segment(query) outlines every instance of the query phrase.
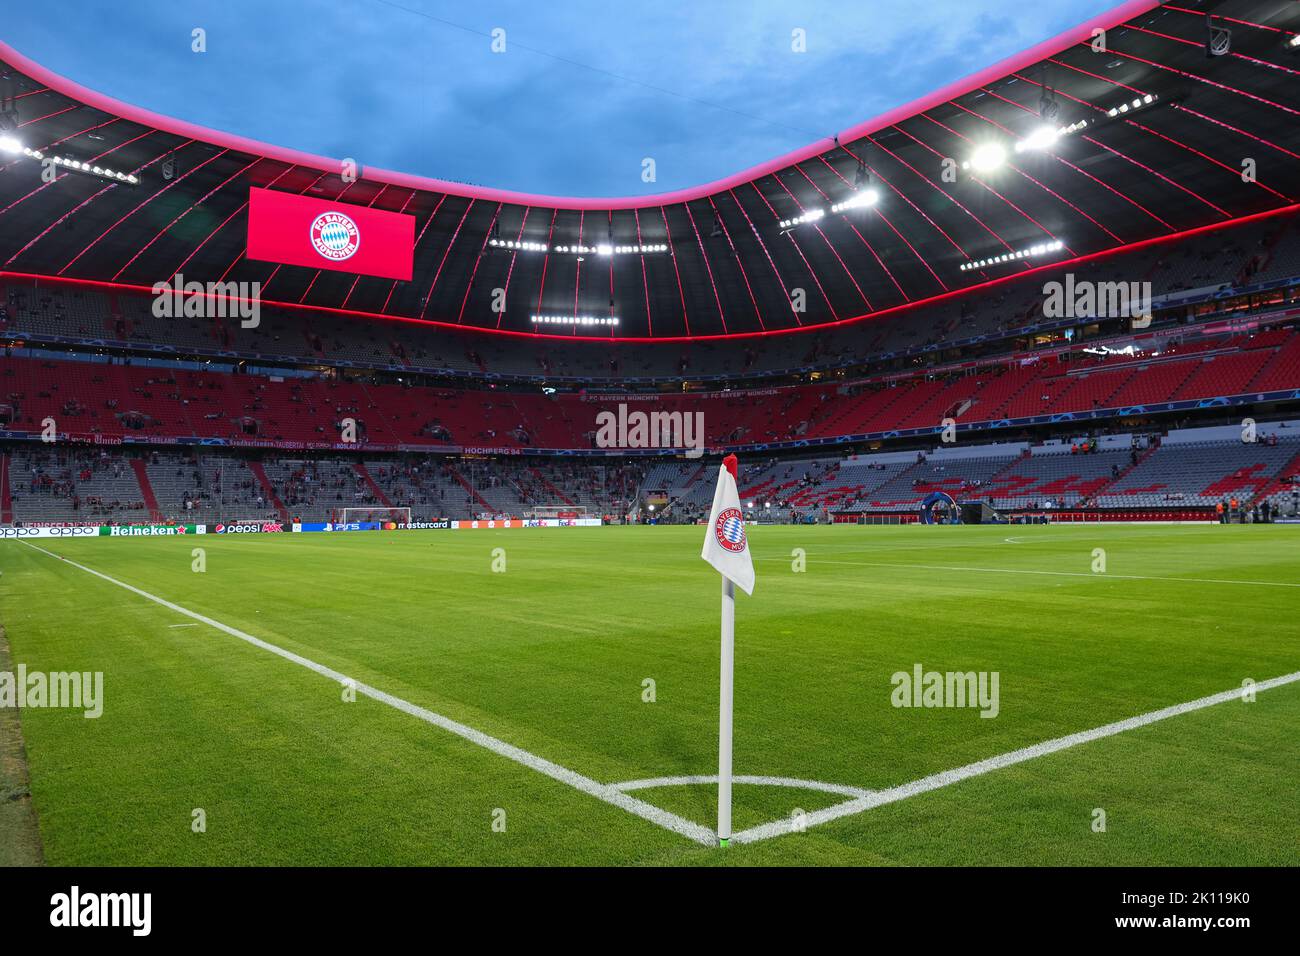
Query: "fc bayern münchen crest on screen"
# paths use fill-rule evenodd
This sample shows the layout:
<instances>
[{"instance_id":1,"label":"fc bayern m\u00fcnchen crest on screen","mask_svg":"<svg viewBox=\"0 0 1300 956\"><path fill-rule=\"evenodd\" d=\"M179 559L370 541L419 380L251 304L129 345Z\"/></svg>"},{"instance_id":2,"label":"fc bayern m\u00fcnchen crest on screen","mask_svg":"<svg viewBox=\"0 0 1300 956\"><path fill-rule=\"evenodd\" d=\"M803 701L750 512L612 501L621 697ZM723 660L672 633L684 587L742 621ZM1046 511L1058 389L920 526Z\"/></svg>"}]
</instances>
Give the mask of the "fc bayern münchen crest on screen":
<instances>
[{"instance_id":1,"label":"fc bayern m\u00fcnchen crest on screen","mask_svg":"<svg viewBox=\"0 0 1300 956\"><path fill-rule=\"evenodd\" d=\"M322 214L313 221L310 228L310 237L312 245L319 255L332 261L342 261L348 259L357 252L360 242L360 236L358 228L352 219L342 213L330 211Z\"/></svg>"},{"instance_id":2,"label":"fc bayern m\u00fcnchen crest on screen","mask_svg":"<svg viewBox=\"0 0 1300 956\"><path fill-rule=\"evenodd\" d=\"M746 536L744 526L743 516L740 510L735 508L727 508L720 513L715 524L715 535L720 545L729 552L738 553L746 549Z\"/></svg>"}]
</instances>

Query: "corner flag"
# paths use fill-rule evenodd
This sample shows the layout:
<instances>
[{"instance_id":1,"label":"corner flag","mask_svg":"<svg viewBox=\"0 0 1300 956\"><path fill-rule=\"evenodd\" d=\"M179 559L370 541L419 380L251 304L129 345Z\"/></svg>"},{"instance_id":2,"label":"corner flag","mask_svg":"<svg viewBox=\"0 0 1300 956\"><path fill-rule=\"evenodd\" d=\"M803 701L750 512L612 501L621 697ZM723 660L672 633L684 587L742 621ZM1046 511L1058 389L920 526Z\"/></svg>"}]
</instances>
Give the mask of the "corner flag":
<instances>
[{"instance_id":1,"label":"corner flag","mask_svg":"<svg viewBox=\"0 0 1300 956\"><path fill-rule=\"evenodd\" d=\"M737 487L738 464L735 455L729 455L721 466L701 557L710 564L721 574L747 593L752 595L754 574Z\"/></svg>"},{"instance_id":2,"label":"corner flag","mask_svg":"<svg viewBox=\"0 0 1300 956\"><path fill-rule=\"evenodd\" d=\"M737 488L738 464L735 455L728 455L721 466L701 557L722 575L720 695L718 812L718 834L720 845L726 846L731 836L732 732L734 666L734 588L737 584L748 594L752 594L754 574Z\"/></svg>"}]
</instances>

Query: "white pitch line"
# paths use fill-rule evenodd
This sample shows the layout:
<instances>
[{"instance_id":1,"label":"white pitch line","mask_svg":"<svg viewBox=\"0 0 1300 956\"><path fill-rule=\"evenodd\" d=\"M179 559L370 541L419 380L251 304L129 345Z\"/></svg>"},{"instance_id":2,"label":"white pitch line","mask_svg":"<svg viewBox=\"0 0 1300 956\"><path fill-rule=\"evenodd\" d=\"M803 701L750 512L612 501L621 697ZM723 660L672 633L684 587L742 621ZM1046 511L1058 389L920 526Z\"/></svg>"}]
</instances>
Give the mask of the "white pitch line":
<instances>
[{"instance_id":1,"label":"white pitch line","mask_svg":"<svg viewBox=\"0 0 1300 956\"><path fill-rule=\"evenodd\" d=\"M187 623L183 624L177 624L169 625L169 628L173 629L176 628L184 628L195 627L200 626L196 623Z\"/></svg>"},{"instance_id":2,"label":"white pitch line","mask_svg":"<svg viewBox=\"0 0 1300 956\"><path fill-rule=\"evenodd\" d=\"M816 563L860 567L873 567L938 571L994 573L1081 577L1101 580L1114 579L1179 583L1242 585L1265 587L1300 588L1300 583L1233 579L1209 579L1157 576L1128 575L1111 573L1056 571L1032 569L1019 569L961 566L940 566L905 563L838 561L818 558L814 552L810 559ZM756 558L756 560L789 561L784 557L773 556L769 558Z\"/></svg>"},{"instance_id":3,"label":"white pitch line","mask_svg":"<svg viewBox=\"0 0 1300 956\"><path fill-rule=\"evenodd\" d=\"M858 787L785 777L744 775L737 775L732 778L735 784L783 787L824 792L864 799L873 791ZM624 792L643 789L678 786L716 784L720 778L717 774L707 775L670 776L644 779L611 784L612 788Z\"/></svg>"},{"instance_id":4,"label":"white pitch line","mask_svg":"<svg viewBox=\"0 0 1300 956\"><path fill-rule=\"evenodd\" d=\"M802 821L805 828L859 813L1020 763L1177 716L1241 698L1242 688L1234 688L1226 691L1044 742L936 774L892 788L874 792L860 798L806 814ZM776 821L733 834L732 842L739 844L756 842L792 832L791 821ZM1258 692L1300 681L1300 671L1256 683L1254 690Z\"/></svg>"},{"instance_id":5,"label":"white pitch line","mask_svg":"<svg viewBox=\"0 0 1300 956\"><path fill-rule=\"evenodd\" d=\"M338 671L157 596L26 541L21 541L24 545L163 606L352 688L364 695L463 738L481 747L698 843L711 846L716 844L716 835L708 828L654 806L468 726L350 678Z\"/></svg>"}]
</instances>

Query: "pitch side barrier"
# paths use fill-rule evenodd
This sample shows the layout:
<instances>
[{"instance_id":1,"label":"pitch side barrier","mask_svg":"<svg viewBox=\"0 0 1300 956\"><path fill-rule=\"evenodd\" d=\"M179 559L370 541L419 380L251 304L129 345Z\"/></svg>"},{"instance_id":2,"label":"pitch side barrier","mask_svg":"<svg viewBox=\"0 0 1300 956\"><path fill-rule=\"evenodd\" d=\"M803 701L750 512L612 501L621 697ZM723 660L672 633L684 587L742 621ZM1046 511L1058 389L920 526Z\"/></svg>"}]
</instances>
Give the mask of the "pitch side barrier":
<instances>
[{"instance_id":1,"label":"pitch side barrier","mask_svg":"<svg viewBox=\"0 0 1300 956\"><path fill-rule=\"evenodd\" d=\"M572 519L495 519L415 521L407 523L381 522L301 522L293 523L271 522L243 522L204 524L78 525L55 526L47 525L27 527L0 526L0 539L30 540L37 539L118 537L141 538L201 535L238 535L292 533L324 533L413 530L469 530L570 527L594 527L603 524L600 518L576 518Z\"/></svg>"}]
</instances>

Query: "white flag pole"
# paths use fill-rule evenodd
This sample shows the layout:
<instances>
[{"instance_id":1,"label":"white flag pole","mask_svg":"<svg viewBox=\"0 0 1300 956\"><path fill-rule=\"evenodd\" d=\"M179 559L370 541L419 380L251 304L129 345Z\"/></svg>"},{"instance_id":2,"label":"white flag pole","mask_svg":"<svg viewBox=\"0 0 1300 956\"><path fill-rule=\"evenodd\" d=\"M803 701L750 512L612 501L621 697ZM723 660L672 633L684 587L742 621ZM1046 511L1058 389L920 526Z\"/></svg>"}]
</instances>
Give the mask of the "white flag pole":
<instances>
[{"instance_id":1,"label":"white flag pole","mask_svg":"<svg viewBox=\"0 0 1300 956\"><path fill-rule=\"evenodd\" d=\"M719 754L718 815L718 838L721 846L727 846L731 833L733 688L734 662L734 585L728 577L722 576Z\"/></svg>"}]
</instances>

